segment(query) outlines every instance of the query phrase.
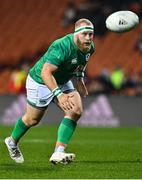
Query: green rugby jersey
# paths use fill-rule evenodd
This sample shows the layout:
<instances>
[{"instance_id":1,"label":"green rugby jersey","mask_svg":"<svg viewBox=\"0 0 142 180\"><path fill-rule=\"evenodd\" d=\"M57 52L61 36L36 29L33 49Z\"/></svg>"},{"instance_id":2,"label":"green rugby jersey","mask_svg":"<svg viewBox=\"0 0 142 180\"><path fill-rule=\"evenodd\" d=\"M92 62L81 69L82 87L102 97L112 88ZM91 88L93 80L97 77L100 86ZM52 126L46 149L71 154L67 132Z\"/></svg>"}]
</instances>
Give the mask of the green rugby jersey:
<instances>
[{"instance_id":1,"label":"green rugby jersey","mask_svg":"<svg viewBox=\"0 0 142 180\"><path fill-rule=\"evenodd\" d=\"M29 73L32 78L37 82L41 84L44 84L44 82L41 77L41 71L44 63L47 62L57 66L59 68L58 69L53 75L58 84L63 84L70 80L74 75L79 66L85 66L89 58L92 54L94 51L94 43L92 43L90 51L86 53L82 52L76 45L74 42L73 38L73 34L69 34L53 42L46 52L32 68L31 68Z\"/></svg>"}]
</instances>

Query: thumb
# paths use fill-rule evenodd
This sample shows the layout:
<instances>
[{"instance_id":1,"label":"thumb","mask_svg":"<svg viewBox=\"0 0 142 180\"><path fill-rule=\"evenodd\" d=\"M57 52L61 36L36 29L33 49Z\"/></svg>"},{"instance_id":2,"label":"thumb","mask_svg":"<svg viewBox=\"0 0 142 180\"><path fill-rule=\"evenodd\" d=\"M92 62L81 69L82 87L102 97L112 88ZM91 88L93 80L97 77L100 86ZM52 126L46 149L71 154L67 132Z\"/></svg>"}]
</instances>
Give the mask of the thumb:
<instances>
[{"instance_id":1,"label":"thumb","mask_svg":"<svg viewBox=\"0 0 142 180\"><path fill-rule=\"evenodd\" d=\"M69 94L69 98L72 98L74 95L75 94Z\"/></svg>"}]
</instances>

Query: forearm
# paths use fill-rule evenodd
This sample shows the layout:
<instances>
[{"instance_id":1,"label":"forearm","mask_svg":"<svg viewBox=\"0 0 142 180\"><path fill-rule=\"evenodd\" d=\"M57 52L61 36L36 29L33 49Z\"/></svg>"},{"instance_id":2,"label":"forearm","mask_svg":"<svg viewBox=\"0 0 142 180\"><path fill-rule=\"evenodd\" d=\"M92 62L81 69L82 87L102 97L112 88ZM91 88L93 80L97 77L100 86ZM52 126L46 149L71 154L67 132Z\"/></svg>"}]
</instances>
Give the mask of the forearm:
<instances>
[{"instance_id":1,"label":"forearm","mask_svg":"<svg viewBox=\"0 0 142 180\"><path fill-rule=\"evenodd\" d=\"M43 80L45 84L51 91L58 87L57 83L52 73L46 73L48 72L44 73L43 71L42 75L41 75Z\"/></svg>"},{"instance_id":2,"label":"forearm","mask_svg":"<svg viewBox=\"0 0 142 180\"><path fill-rule=\"evenodd\" d=\"M77 84L76 82L76 88L77 90L80 94L81 95L84 97L85 97L89 94L88 93L84 80L84 78L82 77L77 77L77 82L76 80Z\"/></svg>"},{"instance_id":3,"label":"forearm","mask_svg":"<svg viewBox=\"0 0 142 180\"><path fill-rule=\"evenodd\" d=\"M83 82L84 84L84 78L82 77L76 77L77 82Z\"/></svg>"},{"instance_id":4,"label":"forearm","mask_svg":"<svg viewBox=\"0 0 142 180\"><path fill-rule=\"evenodd\" d=\"M57 83L53 75L53 73L59 68L54 65L47 63L46 62L43 66L41 73L41 76L46 86L51 90L54 95L54 96L58 97L63 94L60 88L59 88Z\"/></svg>"},{"instance_id":5,"label":"forearm","mask_svg":"<svg viewBox=\"0 0 142 180\"><path fill-rule=\"evenodd\" d=\"M55 79L53 75L51 74L53 73L45 73L47 74L42 73L42 79L44 80L45 84L52 92L56 97L59 97L62 93L61 89L59 88Z\"/></svg>"},{"instance_id":6,"label":"forearm","mask_svg":"<svg viewBox=\"0 0 142 180\"><path fill-rule=\"evenodd\" d=\"M79 79L77 76L76 80L77 78L77 82L78 86L79 84L86 87L84 80L84 78L80 77Z\"/></svg>"}]
</instances>

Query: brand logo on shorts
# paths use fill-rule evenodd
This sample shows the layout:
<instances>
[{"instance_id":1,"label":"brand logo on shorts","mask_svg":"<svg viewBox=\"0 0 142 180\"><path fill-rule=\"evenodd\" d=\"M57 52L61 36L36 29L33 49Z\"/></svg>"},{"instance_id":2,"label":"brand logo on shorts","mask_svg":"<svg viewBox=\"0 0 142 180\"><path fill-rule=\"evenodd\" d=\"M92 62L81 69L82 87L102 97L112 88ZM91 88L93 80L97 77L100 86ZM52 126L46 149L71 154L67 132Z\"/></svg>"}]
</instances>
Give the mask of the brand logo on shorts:
<instances>
[{"instance_id":1,"label":"brand logo on shorts","mask_svg":"<svg viewBox=\"0 0 142 180\"><path fill-rule=\"evenodd\" d=\"M43 105L47 103L46 100L45 100L42 99L38 101L42 104L43 104Z\"/></svg>"}]
</instances>

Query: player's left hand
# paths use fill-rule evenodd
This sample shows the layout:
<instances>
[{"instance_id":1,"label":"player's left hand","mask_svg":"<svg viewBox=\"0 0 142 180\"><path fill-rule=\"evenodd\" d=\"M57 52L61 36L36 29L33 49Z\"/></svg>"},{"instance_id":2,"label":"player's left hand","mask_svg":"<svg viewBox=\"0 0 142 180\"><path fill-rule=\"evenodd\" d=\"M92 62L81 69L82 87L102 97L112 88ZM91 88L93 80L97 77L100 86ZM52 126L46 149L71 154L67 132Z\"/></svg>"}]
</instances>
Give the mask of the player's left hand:
<instances>
[{"instance_id":1,"label":"player's left hand","mask_svg":"<svg viewBox=\"0 0 142 180\"><path fill-rule=\"evenodd\" d=\"M85 97L89 94L88 93L87 89L83 80L81 80L76 83L76 87L81 96Z\"/></svg>"}]
</instances>

